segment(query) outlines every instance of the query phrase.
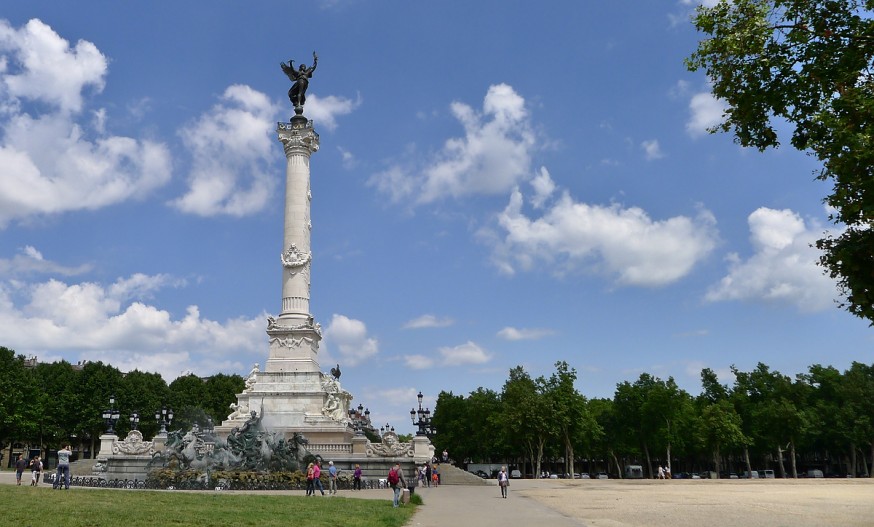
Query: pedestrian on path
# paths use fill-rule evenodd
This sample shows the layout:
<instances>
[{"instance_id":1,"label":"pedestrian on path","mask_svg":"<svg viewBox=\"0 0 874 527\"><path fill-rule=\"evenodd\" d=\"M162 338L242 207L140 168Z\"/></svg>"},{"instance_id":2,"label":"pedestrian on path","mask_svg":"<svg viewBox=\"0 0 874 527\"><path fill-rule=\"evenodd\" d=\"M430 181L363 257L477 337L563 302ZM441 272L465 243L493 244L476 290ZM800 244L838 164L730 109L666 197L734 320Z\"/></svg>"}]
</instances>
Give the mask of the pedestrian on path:
<instances>
[{"instance_id":1,"label":"pedestrian on path","mask_svg":"<svg viewBox=\"0 0 874 527\"><path fill-rule=\"evenodd\" d=\"M23 455L20 454L15 464L16 476L16 481L17 485L21 486L21 480L23 472L27 466L27 462L24 460Z\"/></svg>"},{"instance_id":2,"label":"pedestrian on path","mask_svg":"<svg viewBox=\"0 0 874 527\"><path fill-rule=\"evenodd\" d=\"M321 467L320 465L321 461L317 460L313 466L313 477L314 489L318 489L321 493L322 496L325 496L325 492L320 478L321 472ZM313 490L313 496L315 491Z\"/></svg>"},{"instance_id":3,"label":"pedestrian on path","mask_svg":"<svg viewBox=\"0 0 874 527\"><path fill-rule=\"evenodd\" d=\"M328 469L329 477L329 494L333 495L337 495L337 479L338 473L333 461L329 461L329 471Z\"/></svg>"},{"instance_id":4,"label":"pedestrian on path","mask_svg":"<svg viewBox=\"0 0 874 527\"><path fill-rule=\"evenodd\" d=\"M32 479L31 486L38 486L43 466L41 461L40 456L35 456L32 460L30 466L32 473Z\"/></svg>"},{"instance_id":5,"label":"pedestrian on path","mask_svg":"<svg viewBox=\"0 0 874 527\"><path fill-rule=\"evenodd\" d=\"M393 490L393 508L397 508L399 505L400 497L402 489L406 487L406 483L399 463L395 463L394 467L389 471L387 479Z\"/></svg>"},{"instance_id":6,"label":"pedestrian on path","mask_svg":"<svg viewBox=\"0 0 874 527\"><path fill-rule=\"evenodd\" d=\"M314 495L314 482L313 477L314 471L313 466L314 468L314 463L309 463L307 467L306 476L306 496Z\"/></svg>"},{"instance_id":7,"label":"pedestrian on path","mask_svg":"<svg viewBox=\"0 0 874 527\"><path fill-rule=\"evenodd\" d=\"M61 489L62 487L66 490L69 490L70 480L70 458L72 454L71 446L67 444L64 448L58 451L58 461L55 484L54 488Z\"/></svg>"},{"instance_id":8,"label":"pedestrian on path","mask_svg":"<svg viewBox=\"0 0 874 527\"><path fill-rule=\"evenodd\" d=\"M353 474L353 490L361 490L362 471L359 463L355 465L355 470Z\"/></svg>"},{"instance_id":9,"label":"pedestrian on path","mask_svg":"<svg viewBox=\"0 0 874 527\"><path fill-rule=\"evenodd\" d=\"M502 497L506 499L507 498L509 483L509 478L505 467L502 466L501 470L498 476L498 483L500 487Z\"/></svg>"}]
</instances>

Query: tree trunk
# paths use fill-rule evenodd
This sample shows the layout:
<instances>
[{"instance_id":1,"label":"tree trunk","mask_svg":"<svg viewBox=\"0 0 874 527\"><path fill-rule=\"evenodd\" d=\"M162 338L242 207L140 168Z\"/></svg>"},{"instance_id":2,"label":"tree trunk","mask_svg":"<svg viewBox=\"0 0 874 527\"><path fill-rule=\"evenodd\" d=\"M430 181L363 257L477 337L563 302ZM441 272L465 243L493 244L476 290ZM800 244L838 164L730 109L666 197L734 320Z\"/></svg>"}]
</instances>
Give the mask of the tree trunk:
<instances>
[{"instance_id":1,"label":"tree trunk","mask_svg":"<svg viewBox=\"0 0 874 527\"><path fill-rule=\"evenodd\" d=\"M783 453L782 446L778 444L777 447L777 454L779 466L781 477L785 479L786 477L785 467L783 462L782 455Z\"/></svg>"},{"instance_id":2,"label":"tree trunk","mask_svg":"<svg viewBox=\"0 0 874 527\"><path fill-rule=\"evenodd\" d=\"M868 478L866 477L870 477L868 467L867 457L862 449L860 447L859 452L861 456L861 460L862 476Z\"/></svg>"},{"instance_id":3,"label":"tree trunk","mask_svg":"<svg viewBox=\"0 0 874 527\"><path fill-rule=\"evenodd\" d=\"M870 445L871 449L871 471L867 473L869 478L874 478L874 441L868 444Z\"/></svg>"},{"instance_id":4,"label":"tree trunk","mask_svg":"<svg viewBox=\"0 0 874 527\"><path fill-rule=\"evenodd\" d=\"M622 472L623 474L622 468L616 455L615 456L615 452L611 451L611 455L615 463L617 472L619 475L621 479L622 477ZM608 471L609 473L609 469L608 467Z\"/></svg>"},{"instance_id":5,"label":"tree trunk","mask_svg":"<svg viewBox=\"0 0 874 527\"><path fill-rule=\"evenodd\" d=\"M568 462L568 472L571 476L572 479L575 472L574 461L574 451L572 443L566 434L566 462Z\"/></svg>"},{"instance_id":6,"label":"tree trunk","mask_svg":"<svg viewBox=\"0 0 874 527\"><path fill-rule=\"evenodd\" d=\"M796 458L796 454L794 440L790 440L790 449L791 461L790 465L791 467L792 478L796 479L798 478L797 469Z\"/></svg>"},{"instance_id":7,"label":"tree trunk","mask_svg":"<svg viewBox=\"0 0 874 527\"><path fill-rule=\"evenodd\" d=\"M857 462L856 451L855 444L851 444L850 459L850 465L848 468L848 475L855 476L856 472Z\"/></svg>"},{"instance_id":8,"label":"tree trunk","mask_svg":"<svg viewBox=\"0 0 874 527\"><path fill-rule=\"evenodd\" d=\"M716 475L716 479L720 478L719 477L720 467L720 450L718 444L714 449L713 455L714 469Z\"/></svg>"},{"instance_id":9,"label":"tree trunk","mask_svg":"<svg viewBox=\"0 0 874 527\"><path fill-rule=\"evenodd\" d=\"M643 445L647 463L647 465L649 473L649 479L653 479L653 470L651 464L651 460L647 445L645 442L644 445Z\"/></svg>"},{"instance_id":10,"label":"tree trunk","mask_svg":"<svg viewBox=\"0 0 874 527\"><path fill-rule=\"evenodd\" d=\"M747 445L744 445L744 459L746 467L747 474L751 474L752 470L751 468L751 464L749 454L749 450Z\"/></svg>"},{"instance_id":11,"label":"tree trunk","mask_svg":"<svg viewBox=\"0 0 874 527\"><path fill-rule=\"evenodd\" d=\"M670 471L671 463L671 445L670 440L667 444L666 453L667 463L667 467Z\"/></svg>"}]
</instances>

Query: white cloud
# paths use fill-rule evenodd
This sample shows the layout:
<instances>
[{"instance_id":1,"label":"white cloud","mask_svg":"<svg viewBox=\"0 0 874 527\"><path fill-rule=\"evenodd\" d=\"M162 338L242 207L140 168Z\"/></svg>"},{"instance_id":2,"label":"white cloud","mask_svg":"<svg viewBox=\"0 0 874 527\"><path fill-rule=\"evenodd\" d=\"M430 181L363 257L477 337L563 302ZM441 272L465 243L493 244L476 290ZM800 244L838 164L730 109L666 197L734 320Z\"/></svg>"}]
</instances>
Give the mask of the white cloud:
<instances>
[{"instance_id":1,"label":"white cloud","mask_svg":"<svg viewBox=\"0 0 874 527\"><path fill-rule=\"evenodd\" d=\"M368 336L366 325L360 320L352 319L335 313L324 333L325 341L332 353L336 351L337 361L350 366L354 366L363 362L378 353L379 349L377 339Z\"/></svg>"},{"instance_id":2,"label":"white cloud","mask_svg":"<svg viewBox=\"0 0 874 527\"><path fill-rule=\"evenodd\" d=\"M463 103L455 102L451 103L451 111L464 127L465 137L448 139L430 164L416 171L397 165L371 177L368 183L389 196L395 203L409 198L419 205L451 197L456 198L471 195L494 195L506 192L530 175L531 152L535 144L535 136L528 123L525 102L509 85L499 84L490 87L485 97L481 114Z\"/></svg>"},{"instance_id":3,"label":"white cloud","mask_svg":"<svg viewBox=\"0 0 874 527\"><path fill-rule=\"evenodd\" d=\"M84 273L90 270L92 266L88 264L84 264L76 267L70 267L54 262L45 259L41 252L32 246L26 246L10 259L4 259L0 258L0 276L12 277L35 273L52 274L57 274L65 276L71 276Z\"/></svg>"},{"instance_id":4,"label":"white cloud","mask_svg":"<svg viewBox=\"0 0 874 527\"><path fill-rule=\"evenodd\" d=\"M331 95L323 98L313 95L308 95L306 103L306 116L312 120L316 129L323 127L328 130L335 130L337 127L336 117L349 114L360 106L362 102L360 95L355 101L345 98Z\"/></svg>"},{"instance_id":5,"label":"white cloud","mask_svg":"<svg viewBox=\"0 0 874 527\"><path fill-rule=\"evenodd\" d=\"M534 195L531 200L532 204L535 208L541 208L544 204L554 193L556 186L550 176L549 172L545 167L541 167L535 176L531 181L531 185L534 191Z\"/></svg>"},{"instance_id":6,"label":"white cloud","mask_svg":"<svg viewBox=\"0 0 874 527\"><path fill-rule=\"evenodd\" d=\"M512 341L521 340L534 340L554 334L554 331L542 328L523 328L505 327L498 332L497 336L503 339Z\"/></svg>"},{"instance_id":7,"label":"white cloud","mask_svg":"<svg viewBox=\"0 0 874 527\"><path fill-rule=\"evenodd\" d=\"M426 314L421 316L406 323L402 328L407 329L438 328L451 326L454 322L451 318L446 317L440 318L430 314Z\"/></svg>"},{"instance_id":8,"label":"white cloud","mask_svg":"<svg viewBox=\"0 0 874 527\"><path fill-rule=\"evenodd\" d=\"M664 154L661 150L658 140L655 139L651 140L646 140L641 143L641 147L644 151L645 155L645 159L649 161L664 158Z\"/></svg>"},{"instance_id":9,"label":"white cloud","mask_svg":"<svg viewBox=\"0 0 874 527\"><path fill-rule=\"evenodd\" d=\"M188 178L189 189L185 195L171 203L181 211L206 216L222 214L237 216L253 214L263 209L269 197L276 191L277 180L271 172L275 147L272 134L277 107L264 94L243 85L232 85L222 94L221 102L206 112L195 122L182 129L179 134L194 159Z\"/></svg>"},{"instance_id":10,"label":"white cloud","mask_svg":"<svg viewBox=\"0 0 874 527\"><path fill-rule=\"evenodd\" d=\"M491 359L491 355L471 340L465 343L454 347L443 347L438 350L443 359L443 364L449 366L456 366L468 364L482 364L487 362Z\"/></svg>"},{"instance_id":11,"label":"white cloud","mask_svg":"<svg viewBox=\"0 0 874 527\"><path fill-rule=\"evenodd\" d=\"M710 212L702 209L696 218L678 216L660 221L653 221L644 210L636 207L623 208L619 205L599 206L575 202L566 191L540 218L529 218L523 211L523 198L518 189L513 192L505 210L498 215L498 223L502 231L494 245L493 260L501 271L512 275L517 269L528 270L543 265L558 273L582 270L593 270L616 276L617 282L624 285L660 286L675 282L690 272L692 268L712 251L716 243L715 220Z\"/></svg>"},{"instance_id":12,"label":"white cloud","mask_svg":"<svg viewBox=\"0 0 874 527\"><path fill-rule=\"evenodd\" d=\"M256 319L236 318L222 323L203 318L196 306L189 306L184 317L176 319L167 311L141 301L163 287L179 283L166 276L135 275L106 285L90 282L68 284L57 280L28 284L17 282L0 282L0 334L4 335L4 345L26 355L37 355L43 358L61 355L72 362L80 360L101 360L126 371L135 370L159 372L169 383L184 370L193 370L202 375L223 371L243 370L245 364L264 355L266 347L263 316Z\"/></svg>"},{"instance_id":13,"label":"white cloud","mask_svg":"<svg viewBox=\"0 0 874 527\"><path fill-rule=\"evenodd\" d=\"M103 89L107 61L92 43L80 41L73 48L48 26L35 18L17 30L0 20L0 63L6 66L0 70L0 111L3 115L0 145L0 229L13 219L23 220L33 216L104 207L131 199L141 199L168 181L172 173L169 151L163 144L124 137L106 135L104 131L108 118L105 110L99 108L83 116L83 92L90 87L95 94ZM26 113L25 106L41 110L38 114ZM24 102L36 102L44 104L28 105Z\"/></svg>"},{"instance_id":14,"label":"white cloud","mask_svg":"<svg viewBox=\"0 0 874 527\"><path fill-rule=\"evenodd\" d=\"M729 272L721 281L710 288L705 298L709 301L744 300L790 304L805 312L824 310L834 306L834 301L838 296L837 286L817 264L820 252L811 245L821 236L822 228L814 223L809 228L798 214L788 209L776 210L763 207L753 212L748 218L754 254L744 262L736 253L728 254Z\"/></svg>"},{"instance_id":15,"label":"white cloud","mask_svg":"<svg viewBox=\"0 0 874 527\"><path fill-rule=\"evenodd\" d=\"M716 98L709 92L696 93L691 99L689 106L691 113L690 118L686 125L686 130L689 135L693 137L698 137L708 134L707 130L721 123L723 119L723 115L727 107L724 102Z\"/></svg>"},{"instance_id":16,"label":"white cloud","mask_svg":"<svg viewBox=\"0 0 874 527\"><path fill-rule=\"evenodd\" d=\"M92 42L81 40L73 47L49 26L37 19L32 19L20 29L12 28L6 20L0 20L0 52L5 63L14 66L3 72L2 83L7 96L13 99L26 99L47 103L58 109L61 114L81 112L83 104L82 93L88 86L98 93L104 88L107 60Z\"/></svg>"},{"instance_id":17,"label":"white cloud","mask_svg":"<svg viewBox=\"0 0 874 527\"><path fill-rule=\"evenodd\" d=\"M433 359L423 355L415 354L417 355L409 355L404 357L404 362L408 368L418 370L431 368L434 364L434 360Z\"/></svg>"}]
</instances>

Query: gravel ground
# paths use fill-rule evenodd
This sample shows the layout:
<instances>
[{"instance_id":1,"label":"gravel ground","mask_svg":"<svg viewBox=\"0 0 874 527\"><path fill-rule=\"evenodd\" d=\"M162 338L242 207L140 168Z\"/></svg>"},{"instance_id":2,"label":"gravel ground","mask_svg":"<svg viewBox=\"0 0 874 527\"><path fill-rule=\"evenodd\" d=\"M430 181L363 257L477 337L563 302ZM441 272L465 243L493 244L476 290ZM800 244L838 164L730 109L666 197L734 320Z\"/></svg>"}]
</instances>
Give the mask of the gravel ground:
<instances>
[{"instance_id":1,"label":"gravel ground","mask_svg":"<svg viewBox=\"0 0 874 527\"><path fill-rule=\"evenodd\" d=\"M761 479L757 480L554 480L547 484L516 485L517 492L589 527L693 527L771 527L874 526L874 479Z\"/></svg>"}]
</instances>

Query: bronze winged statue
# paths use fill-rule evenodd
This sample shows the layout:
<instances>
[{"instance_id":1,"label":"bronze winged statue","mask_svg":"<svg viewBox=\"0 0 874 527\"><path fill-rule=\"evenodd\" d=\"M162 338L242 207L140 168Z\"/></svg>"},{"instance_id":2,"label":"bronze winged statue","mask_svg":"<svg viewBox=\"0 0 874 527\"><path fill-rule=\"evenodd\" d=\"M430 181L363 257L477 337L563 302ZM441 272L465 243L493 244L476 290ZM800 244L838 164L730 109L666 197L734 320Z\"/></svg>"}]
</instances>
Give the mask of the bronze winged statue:
<instances>
[{"instance_id":1,"label":"bronze winged statue","mask_svg":"<svg viewBox=\"0 0 874 527\"><path fill-rule=\"evenodd\" d=\"M287 94L297 113L301 113L306 100L305 96L309 81L317 67L318 57L315 51L313 53L313 63L312 67L308 67L304 64L300 64L299 68L295 70L293 64L294 60L289 60L287 65L283 62L280 63L282 70L293 83Z\"/></svg>"}]
</instances>

